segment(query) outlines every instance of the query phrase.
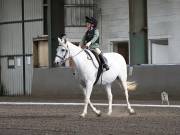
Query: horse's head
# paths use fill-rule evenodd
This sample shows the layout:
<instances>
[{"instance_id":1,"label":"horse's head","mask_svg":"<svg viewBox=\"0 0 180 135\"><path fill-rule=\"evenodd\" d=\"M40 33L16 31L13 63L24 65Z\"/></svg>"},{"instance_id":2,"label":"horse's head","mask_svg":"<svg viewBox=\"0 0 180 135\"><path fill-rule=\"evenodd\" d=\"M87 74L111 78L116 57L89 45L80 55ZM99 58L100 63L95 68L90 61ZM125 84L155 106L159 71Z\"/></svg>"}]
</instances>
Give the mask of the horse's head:
<instances>
[{"instance_id":1,"label":"horse's head","mask_svg":"<svg viewBox=\"0 0 180 135\"><path fill-rule=\"evenodd\" d=\"M67 43L67 38L66 40L65 36L64 36L60 38L58 37L59 46L58 47L56 50L55 64L61 65L65 63L65 62L68 58L69 56L69 52L68 54L69 50Z\"/></svg>"}]
</instances>

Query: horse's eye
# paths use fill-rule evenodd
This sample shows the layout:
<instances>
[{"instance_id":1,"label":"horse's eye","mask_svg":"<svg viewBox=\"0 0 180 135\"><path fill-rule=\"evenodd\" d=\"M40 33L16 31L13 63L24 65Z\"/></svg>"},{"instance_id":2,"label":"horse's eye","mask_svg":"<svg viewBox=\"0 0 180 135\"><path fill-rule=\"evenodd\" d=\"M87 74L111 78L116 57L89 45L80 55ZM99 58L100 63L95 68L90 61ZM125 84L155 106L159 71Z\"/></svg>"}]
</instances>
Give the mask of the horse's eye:
<instances>
[{"instance_id":1,"label":"horse's eye","mask_svg":"<svg viewBox=\"0 0 180 135\"><path fill-rule=\"evenodd\" d=\"M61 49L62 52L66 51L64 50L66 49Z\"/></svg>"}]
</instances>

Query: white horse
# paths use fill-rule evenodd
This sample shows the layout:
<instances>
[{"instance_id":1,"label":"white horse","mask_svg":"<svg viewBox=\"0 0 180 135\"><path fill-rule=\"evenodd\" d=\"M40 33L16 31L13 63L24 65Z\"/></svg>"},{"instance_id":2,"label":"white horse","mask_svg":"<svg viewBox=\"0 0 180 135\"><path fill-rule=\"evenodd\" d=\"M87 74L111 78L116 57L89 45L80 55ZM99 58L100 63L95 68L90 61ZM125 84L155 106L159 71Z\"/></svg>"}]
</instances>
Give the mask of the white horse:
<instances>
[{"instance_id":1,"label":"white horse","mask_svg":"<svg viewBox=\"0 0 180 135\"><path fill-rule=\"evenodd\" d=\"M83 113L80 115L84 118L87 113L87 111L88 103L92 109L98 116L102 114L101 113L99 109L98 111L91 102L90 98L92 91L94 82L95 82L98 70L97 66L98 66L97 60L96 60L94 56L92 56L94 60L93 61L88 59L87 55L83 49L73 44L69 41L68 41L64 38L58 38L59 44L56 55L55 59L55 63L57 64L61 64L71 57L73 60L76 66L76 70L78 71L80 78L80 82L83 82L81 86L83 89L85 100ZM112 111L112 99L111 86L112 82L116 80L118 78L120 85L124 89L127 103L128 110L130 114L134 114L136 112L132 108L129 102L129 97L127 87L127 67L126 63L124 59L120 54L116 53L104 53L104 56L107 58L110 69L107 71L103 72L102 76L96 84L100 84L105 85L105 88L108 96L109 106L107 115L111 115Z\"/></svg>"}]
</instances>

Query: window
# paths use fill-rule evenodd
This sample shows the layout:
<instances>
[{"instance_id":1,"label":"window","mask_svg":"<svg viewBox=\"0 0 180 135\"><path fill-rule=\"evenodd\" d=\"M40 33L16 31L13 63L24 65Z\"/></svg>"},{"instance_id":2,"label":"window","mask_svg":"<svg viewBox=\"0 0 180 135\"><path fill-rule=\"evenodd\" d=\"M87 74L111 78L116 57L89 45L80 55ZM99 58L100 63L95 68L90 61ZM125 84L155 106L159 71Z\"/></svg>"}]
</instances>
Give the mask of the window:
<instances>
[{"instance_id":1,"label":"window","mask_svg":"<svg viewBox=\"0 0 180 135\"><path fill-rule=\"evenodd\" d=\"M85 26L85 16L94 16L94 11L95 7L94 0L66 0L65 3L64 9L65 11L65 26L68 27L80 27Z\"/></svg>"},{"instance_id":2,"label":"window","mask_svg":"<svg viewBox=\"0 0 180 135\"><path fill-rule=\"evenodd\" d=\"M14 69L15 67L15 61L14 56L9 56L8 59L8 69Z\"/></svg>"}]
</instances>

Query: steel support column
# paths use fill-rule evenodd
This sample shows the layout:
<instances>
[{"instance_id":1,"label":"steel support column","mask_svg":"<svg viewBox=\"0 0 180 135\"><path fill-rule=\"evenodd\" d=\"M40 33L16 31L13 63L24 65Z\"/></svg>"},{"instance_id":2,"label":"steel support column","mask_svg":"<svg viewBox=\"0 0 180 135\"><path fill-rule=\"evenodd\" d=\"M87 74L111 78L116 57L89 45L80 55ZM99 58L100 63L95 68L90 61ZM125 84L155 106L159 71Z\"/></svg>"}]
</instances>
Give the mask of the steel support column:
<instances>
[{"instance_id":1,"label":"steel support column","mask_svg":"<svg viewBox=\"0 0 180 135\"><path fill-rule=\"evenodd\" d=\"M63 34L65 30L64 29L64 0L48 0L48 18L47 16L48 20L48 37L49 53L49 66L52 67L53 67L53 63L56 53L56 49L58 45L58 41L57 38L62 32Z\"/></svg>"},{"instance_id":2,"label":"steel support column","mask_svg":"<svg viewBox=\"0 0 180 135\"><path fill-rule=\"evenodd\" d=\"M147 31L147 0L129 0L129 27L130 33L129 31L130 43L130 63L131 65L138 64L144 64L148 63L148 48Z\"/></svg>"}]
</instances>

